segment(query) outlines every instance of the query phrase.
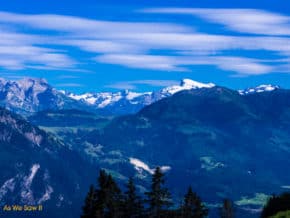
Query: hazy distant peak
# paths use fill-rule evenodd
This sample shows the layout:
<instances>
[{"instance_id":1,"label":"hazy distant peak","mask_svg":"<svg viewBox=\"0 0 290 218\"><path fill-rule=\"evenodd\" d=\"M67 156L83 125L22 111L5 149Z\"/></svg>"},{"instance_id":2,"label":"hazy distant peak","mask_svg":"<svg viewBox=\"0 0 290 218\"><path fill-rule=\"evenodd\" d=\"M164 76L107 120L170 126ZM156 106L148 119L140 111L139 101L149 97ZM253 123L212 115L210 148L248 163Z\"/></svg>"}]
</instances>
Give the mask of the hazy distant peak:
<instances>
[{"instance_id":1,"label":"hazy distant peak","mask_svg":"<svg viewBox=\"0 0 290 218\"><path fill-rule=\"evenodd\" d=\"M215 84L211 83L203 83L199 82L189 79L182 79L180 83L180 85L175 85L167 87L161 90L161 92L162 94L167 96L172 95L180 91L193 89L204 88L211 88L215 86Z\"/></svg>"},{"instance_id":2,"label":"hazy distant peak","mask_svg":"<svg viewBox=\"0 0 290 218\"><path fill-rule=\"evenodd\" d=\"M5 79L0 77L0 83L3 84L7 82Z\"/></svg>"},{"instance_id":3,"label":"hazy distant peak","mask_svg":"<svg viewBox=\"0 0 290 218\"><path fill-rule=\"evenodd\" d=\"M181 86L185 87L198 88L211 88L215 86L215 84L211 83L203 83L189 79L182 79L180 85Z\"/></svg>"},{"instance_id":4,"label":"hazy distant peak","mask_svg":"<svg viewBox=\"0 0 290 218\"><path fill-rule=\"evenodd\" d=\"M242 90L237 91L242 95L252 94L255 93L268 92L273 91L280 88L279 86L268 84L267 85L263 84L256 87L250 88L249 88Z\"/></svg>"}]
</instances>

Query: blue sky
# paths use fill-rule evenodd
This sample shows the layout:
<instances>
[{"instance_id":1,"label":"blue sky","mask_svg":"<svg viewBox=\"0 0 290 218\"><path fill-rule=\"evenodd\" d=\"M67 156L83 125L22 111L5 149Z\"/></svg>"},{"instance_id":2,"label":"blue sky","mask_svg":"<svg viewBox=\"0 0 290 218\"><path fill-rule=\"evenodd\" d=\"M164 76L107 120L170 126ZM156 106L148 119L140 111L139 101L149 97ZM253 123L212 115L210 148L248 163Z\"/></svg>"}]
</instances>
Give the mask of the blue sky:
<instances>
[{"instance_id":1,"label":"blue sky","mask_svg":"<svg viewBox=\"0 0 290 218\"><path fill-rule=\"evenodd\" d=\"M290 89L290 5L285 1L236 1L230 4L228 0L177 1L145 0L127 0L123 1L109 0L63 1L11 0L0 4L0 76L12 80L24 77L39 77L47 79L49 83L58 88L76 92L95 91L104 91L120 89L131 89L137 91L146 91L177 83L181 78L189 78L203 82L210 82L236 89L263 84L274 84Z\"/></svg>"}]
</instances>

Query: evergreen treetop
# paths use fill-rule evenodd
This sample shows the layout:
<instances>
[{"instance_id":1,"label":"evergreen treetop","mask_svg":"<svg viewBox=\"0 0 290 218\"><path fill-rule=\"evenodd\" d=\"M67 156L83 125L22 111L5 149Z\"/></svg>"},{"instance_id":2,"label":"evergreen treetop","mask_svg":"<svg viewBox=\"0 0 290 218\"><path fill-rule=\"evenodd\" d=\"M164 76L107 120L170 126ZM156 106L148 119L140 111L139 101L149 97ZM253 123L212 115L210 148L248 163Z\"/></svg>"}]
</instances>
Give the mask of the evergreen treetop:
<instances>
[{"instance_id":1,"label":"evergreen treetop","mask_svg":"<svg viewBox=\"0 0 290 218\"><path fill-rule=\"evenodd\" d=\"M184 197L184 201L181 209L182 217L187 218L202 218L207 216L208 214L208 209L205 207L200 198L197 194L193 192L191 187L189 187L187 192Z\"/></svg>"},{"instance_id":2,"label":"evergreen treetop","mask_svg":"<svg viewBox=\"0 0 290 218\"><path fill-rule=\"evenodd\" d=\"M147 201L149 205L149 213L154 217L162 217L162 212L167 209L172 205L171 198L171 196L168 189L164 186L165 181L163 172L162 172L160 167L157 167L154 172L153 176L152 177L151 188L150 192L145 193L147 196Z\"/></svg>"}]
</instances>

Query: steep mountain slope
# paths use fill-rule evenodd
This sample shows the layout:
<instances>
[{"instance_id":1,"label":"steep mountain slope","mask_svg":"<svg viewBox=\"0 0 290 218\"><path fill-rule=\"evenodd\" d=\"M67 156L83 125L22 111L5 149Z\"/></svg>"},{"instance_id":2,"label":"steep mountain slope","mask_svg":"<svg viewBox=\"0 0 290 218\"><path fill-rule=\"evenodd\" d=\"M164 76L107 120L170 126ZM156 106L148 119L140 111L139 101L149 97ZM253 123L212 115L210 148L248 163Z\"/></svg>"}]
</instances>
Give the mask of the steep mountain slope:
<instances>
[{"instance_id":1,"label":"steep mountain slope","mask_svg":"<svg viewBox=\"0 0 290 218\"><path fill-rule=\"evenodd\" d=\"M155 103L143 109L135 115L117 118L100 131L96 130L90 133L86 138L89 143L102 145L101 150L104 154L119 151L119 157L125 157L135 170L135 176L147 179L146 175L150 174L150 168L159 165L166 166L170 185L174 190L176 198L185 190L187 185L191 184L195 190L199 192L206 201L213 207L225 197L231 197L237 205L241 214L247 214L259 211L267 196L272 193L284 191L289 187L290 176L285 173L290 162L290 136L289 132L290 112L290 91L281 89L270 92L260 92L249 95L241 95L236 91L220 87L212 87L183 91ZM117 169L119 162L111 161L111 169ZM122 175L127 175L129 171L119 171ZM256 218L257 213L251 215Z\"/></svg>"},{"instance_id":2,"label":"steep mountain slope","mask_svg":"<svg viewBox=\"0 0 290 218\"><path fill-rule=\"evenodd\" d=\"M25 115L33 113L39 111L51 109L61 109L82 108L84 109L88 106L81 104L81 103L66 96L60 92L53 88L43 79L38 79L26 78L21 80L15 81L7 81L3 79L0 79L0 105L12 111Z\"/></svg>"},{"instance_id":3,"label":"steep mountain slope","mask_svg":"<svg viewBox=\"0 0 290 218\"><path fill-rule=\"evenodd\" d=\"M71 217L78 217L80 210L80 206L88 185L95 176L90 174L94 169L88 164L75 152L70 150L61 142L49 134L33 126L19 116L13 114L2 108L0 108L0 167L1 171L0 182L0 195L1 207L5 205L43 205L43 211L34 212L36 217L57 217L65 214ZM0 215L4 217L30 217L33 215L28 212L6 212L1 210ZM88 171L83 171L84 167Z\"/></svg>"},{"instance_id":4,"label":"steep mountain slope","mask_svg":"<svg viewBox=\"0 0 290 218\"><path fill-rule=\"evenodd\" d=\"M107 122L112 119L111 117L107 117L99 116L93 113L88 112L74 109L70 109L72 110L51 110L41 111L36 113L28 118L29 121L34 124L38 126L53 127L64 127L62 128L71 127L90 127L92 128Z\"/></svg>"}]
</instances>

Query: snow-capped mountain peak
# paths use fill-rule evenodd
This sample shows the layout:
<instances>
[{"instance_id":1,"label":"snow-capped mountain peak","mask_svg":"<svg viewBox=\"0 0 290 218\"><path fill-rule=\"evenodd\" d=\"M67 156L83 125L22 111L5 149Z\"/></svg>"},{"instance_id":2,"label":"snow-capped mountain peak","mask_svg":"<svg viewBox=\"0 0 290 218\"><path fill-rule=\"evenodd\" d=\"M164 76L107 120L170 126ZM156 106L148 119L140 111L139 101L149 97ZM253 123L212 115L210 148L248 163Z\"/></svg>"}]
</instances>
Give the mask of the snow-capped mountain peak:
<instances>
[{"instance_id":1,"label":"snow-capped mountain peak","mask_svg":"<svg viewBox=\"0 0 290 218\"><path fill-rule=\"evenodd\" d=\"M128 90L123 90L125 91L114 92L116 93L111 92L91 93L86 93L79 95L74 94L69 92L68 96L73 99L82 101L90 105L94 105L98 108L103 108L109 105L111 105L121 100L126 100L131 101L139 97L141 97L145 95L150 95L151 93L152 92L142 93L132 92Z\"/></svg>"},{"instance_id":2,"label":"snow-capped mountain peak","mask_svg":"<svg viewBox=\"0 0 290 218\"><path fill-rule=\"evenodd\" d=\"M183 79L180 83L180 85L176 85L167 87L161 90L153 92L144 92L140 93L127 90L116 92L87 93L82 94L78 95L71 93L67 93L67 96L75 100L84 102L88 104L97 108L104 108L109 106L112 107L116 106L120 107L124 107L124 105L136 105L134 106L140 109L145 106L150 104L163 98L168 97L180 91L201 88L210 88L216 86L212 83L205 84L188 79Z\"/></svg>"},{"instance_id":3,"label":"snow-capped mountain peak","mask_svg":"<svg viewBox=\"0 0 290 218\"><path fill-rule=\"evenodd\" d=\"M3 85L7 83L7 82L4 78L0 78L0 84Z\"/></svg>"},{"instance_id":4,"label":"snow-capped mountain peak","mask_svg":"<svg viewBox=\"0 0 290 218\"><path fill-rule=\"evenodd\" d=\"M133 92L127 90L127 92L125 94L126 99L128 100L132 100L145 94L152 94L152 92L141 93Z\"/></svg>"},{"instance_id":5,"label":"snow-capped mountain peak","mask_svg":"<svg viewBox=\"0 0 290 218\"><path fill-rule=\"evenodd\" d=\"M86 93L82 94L76 94L64 91L60 91L55 89L47 83L45 79L26 78L16 81L5 80L0 78L0 106L4 106L6 108L26 115L43 110L74 109L81 109L94 112L97 111L101 113L118 115L125 114L136 113L146 106L151 104L164 98L169 97L180 91L205 88L209 89L216 86L212 83L203 83L188 79L182 79L179 85L174 85L163 88L163 89L151 92L135 92L128 90L113 92ZM261 85L254 88L250 88L243 90L238 90L241 95L264 92L269 92L278 89L278 86L268 85Z\"/></svg>"},{"instance_id":6,"label":"snow-capped mountain peak","mask_svg":"<svg viewBox=\"0 0 290 218\"><path fill-rule=\"evenodd\" d=\"M40 85L44 86L48 86L48 84L46 80L41 78L24 78L22 79L17 81L17 84L21 87L26 89L31 87L34 86L40 86Z\"/></svg>"},{"instance_id":7,"label":"snow-capped mountain peak","mask_svg":"<svg viewBox=\"0 0 290 218\"><path fill-rule=\"evenodd\" d=\"M211 88L215 86L215 84L211 83L202 83L189 79L182 79L180 85L176 85L167 87L161 90L161 94L165 96L166 97L174 94L181 91L186 90L194 89L205 88Z\"/></svg>"},{"instance_id":8,"label":"snow-capped mountain peak","mask_svg":"<svg viewBox=\"0 0 290 218\"><path fill-rule=\"evenodd\" d=\"M263 84L253 88L249 88L242 90L238 90L238 92L242 95L252 94L255 93L268 92L273 91L280 88L281 87L269 84L267 85Z\"/></svg>"},{"instance_id":9,"label":"snow-capped mountain peak","mask_svg":"<svg viewBox=\"0 0 290 218\"><path fill-rule=\"evenodd\" d=\"M181 80L180 86L184 87L199 88L211 88L215 86L215 84L211 83L203 83L199 82L189 79L185 79Z\"/></svg>"}]
</instances>

